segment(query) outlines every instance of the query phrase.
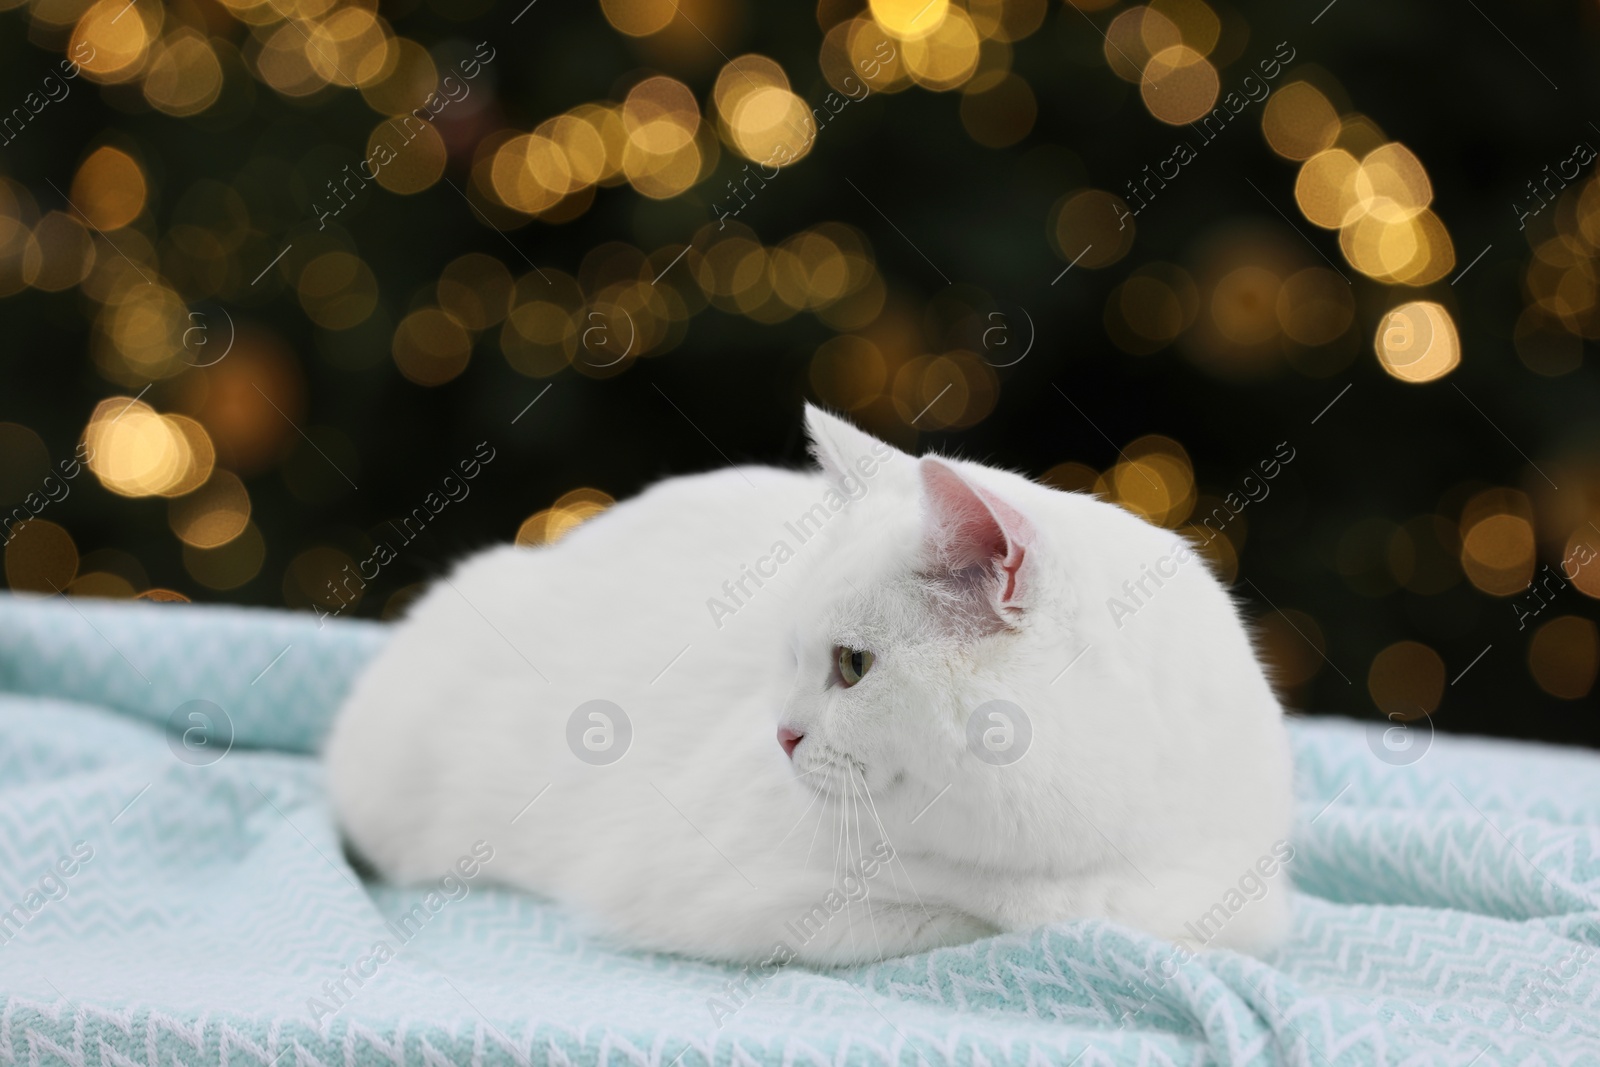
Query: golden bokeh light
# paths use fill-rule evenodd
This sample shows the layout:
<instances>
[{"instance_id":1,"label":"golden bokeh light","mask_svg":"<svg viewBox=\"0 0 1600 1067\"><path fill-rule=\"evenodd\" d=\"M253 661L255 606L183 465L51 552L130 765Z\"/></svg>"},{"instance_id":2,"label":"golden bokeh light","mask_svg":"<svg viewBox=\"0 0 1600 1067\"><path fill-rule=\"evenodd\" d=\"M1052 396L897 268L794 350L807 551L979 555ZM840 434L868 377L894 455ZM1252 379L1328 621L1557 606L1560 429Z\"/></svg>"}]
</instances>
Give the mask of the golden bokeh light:
<instances>
[{"instance_id":1,"label":"golden bokeh light","mask_svg":"<svg viewBox=\"0 0 1600 1067\"><path fill-rule=\"evenodd\" d=\"M136 557L129 553L118 549L99 549L84 554L80 564L80 579L92 573L110 574L118 578L135 594L152 586L146 570Z\"/></svg>"},{"instance_id":2,"label":"golden bokeh light","mask_svg":"<svg viewBox=\"0 0 1600 1067\"><path fill-rule=\"evenodd\" d=\"M1375 350L1381 365L1388 374L1403 381L1421 383L1434 381L1451 372L1460 363L1460 345L1454 321L1442 305L1432 302L1410 302L1394 308L1381 320L1375 340Z\"/></svg>"},{"instance_id":3,"label":"golden bokeh light","mask_svg":"<svg viewBox=\"0 0 1600 1067\"><path fill-rule=\"evenodd\" d=\"M108 599L133 599L138 592L130 582L121 575L100 571L90 571L78 575L66 589L67 595L74 597L88 597Z\"/></svg>"},{"instance_id":4,"label":"golden bokeh light","mask_svg":"<svg viewBox=\"0 0 1600 1067\"><path fill-rule=\"evenodd\" d=\"M1332 146L1341 128L1339 117L1333 106L1322 92L1306 81L1293 81L1282 86L1267 99L1262 116L1262 131L1271 149L1285 159L1300 161L1308 160Z\"/></svg>"},{"instance_id":5,"label":"golden bokeh light","mask_svg":"<svg viewBox=\"0 0 1600 1067\"><path fill-rule=\"evenodd\" d=\"M374 127L368 139L366 158L374 163L377 183L391 192L403 195L415 194L432 187L442 177L447 159L447 152L442 138L432 123L423 123L411 116L399 116Z\"/></svg>"},{"instance_id":6,"label":"golden bokeh light","mask_svg":"<svg viewBox=\"0 0 1600 1067\"><path fill-rule=\"evenodd\" d=\"M1216 103L1220 88L1220 80L1217 70L1205 56L1187 45L1180 44L1162 50L1154 55L1146 66L1141 79L1141 94L1147 108L1155 118L1170 125L1187 125L1209 114Z\"/></svg>"},{"instance_id":7,"label":"golden bokeh light","mask_svg":"<svg viewBox=\"0 0 1600 1067\"><path fill-rule=\"evenodd\" d=\"M579 344L579 325L572 312L559 304L544 300L530 300L516 304L504 322L500 338L502 350L513 369L531 377L546 377L566 367L576 354Z\"/></svg>"},{"instance_id":8,"label":"golden bokeh light","mask_svg":"<svg viewBox=\"0 0 1600 1067\"><path fill-rule=\"evenodd\" d=\"M79 284L88 277L96 261L95 244L89 231L72 216L61 212L51 212L42 218L29 236L22 258L22 278L29 285L42 291L60 292Z\"/></svg>"},{"instance_id":9,"label":"golden bokeh light","mask_svg":"<svg viewBox=\"0 0 1600 1067\"><path fill-rule=\"evenodd\" d=\"M306 32L296 23L288 23L269 32L255 56L255 73L258 78L279 94L290 97L306 97L327 87L329 79L323 76L308 56Z\"/></svg>"},{"instance_id":10,"label":"golden bokeh light","mask_svg":"<svg viewBox=\"0 0 1600 1067\"><path fill-rule=\"evenodd\" d=\"M304 414L305 384L296 355L276 336L242 328L227 358L181 379L183 409L206 426L214 443L218 463L246 478L270 468L280 461Z\"/></svg>"},{"instance_id":11,"label":"golden bokeh light","mask_svg":"<svg viewBox=\"0 0 1600 1067\"><path fill-rule=\"evenodd\" d=\"M602 182L616 169L610 165L610 154L599 123L590 121L568 112L549 119L534 129L534 134L552 142L561 152L574 190Z\"/></svg>"},{"instance_id":12,"label":"golden bokeh light","mask_svg":"<svg viewBox=\"0 0 1600 1067\"><path fill-rule=\"evenodd\" d=\"M1040 478L1040 482L1065 492L1094 492L1100 477L1099 472L1089 465L1074 461L1066 461L1050 467Z\"/></svg>"},{"instance_id":13,"label":"golden bokeh light","mask_svg":"<svg viewBox=\"0 0 1600 1067\"><path fill-rule=\"evenodd\" d=\"M621 113L625 130L632 144L647 155L667 155L689 144L700 123L699 107L692 91L682 82L666 76L654 76L642 80L630 90L623 104Z\"/></svg>"},{"instance_id":14,"label":"golden bokeh light","mask_svg":"<svg viewBox=\"0 0 1600 1067\"><path fill-rule=\"evenodd\" d=\"M160 415L143 402L133 398L111 397L98 403L84 432L90 469L107 489L122 496L134 497L164 494L185 482L198 464L185 426Z\"/></svg>"},{"instance_id":15,"label":"golden bokeh light","mask_svg":"<svg viewBox=\"0 0 1600 1067\"><path fill-rule=\"evenodd\" d=\"M919 356L901 365L894 374L890 386L890 397L896 414L905 426L924 431L951 428L960 429L974 425L989 415L998 396L998 381L992 366L966 350L955 350L938 356Z\"/></svg>"},{"instance_id":16,"label":"golden bokeh light","mask_svg":"<svg viewBox=\"0 0 1600 1067\"><path fill-rule=\"evenodd\" d=\"M1431 183L1419 159L1406 147L1397 143L1388 143L1375 148L1363 158L1355 176L1355 193L1364 210L1385 222L1398 222L1415 216L1430 204L1433 196Z\"/></svg>"},{"instance_id":17,"label":"golden bokeh light","mask_svg":"<svg viewBox=\"0 0 1600 1067\"><path fill-rule=\"evenodd\" d=\"M969 15L960 8L952 7L933 32L904 40L902 59L906 70L914 82L930 90L943 91L957 88L971 78L979 65L981 38Z\"/></svg>"},{"instance_id":18,"label":"golden bokeh light","mask_svg":"<svg viewBox=\"0 0 1600 1067\"><path fill-rule=\"evenodd\" d=\"M1526 589L1533 576L1536 561L1534 531L1528 519L1516 514L1500 512L1486 515L1463 527L1461 565L1468 578L1478 589L1495 596L1512 596Z\"/></svg>"},{"instance_id":19,"label":"golden bokeh light","mask_svg":"<svg viewBox=\"0 0 1600 1067\"><path fill-rule=\"evenodd\" d=\"M1036 32L1042 24L1050 6L1047 0L970 0L966 8L983 39L1011 43L1026 38Z\"/></svg>"},{"instance_id":20,"label":"golden bokeh light","mask_svg":"<svg viewBox=\"0 0 1600 1067\"><path fill-rule=\"evenodd\" d=\"M1581 616L1565 615L1542 624L1533 634L1528 649L1528 665L1535 682L1548 694L1562 700L1579 700L1588 696L1593 688L1600 665L1600 635L1594 622Z\"/></svg>"},{"instance_id":21,"label":"golden bokeh light","mask_svg":"<svg viewBox=\"0 0 1600 1067\"><path fill-rule=\"evenodd\" d=\"M1388 222L1377 212L1363 212L1344 226L1340 238L1341 248L1351 265L1376 280L1393 284L1426 285L1439 280L1455 265L1453 246L1442 224L1433 212L1425 210L1416 215ZM1383 204L1393 206L1393 201L1383 200Z\"/></svg>"},{"instance_id":22,"label":"golden bokeh light","mask_svg":"<svg viewBox=\"0 0 1600 1067\"><path fill-rule=\"evenodd\" d=\"M163 417L170 427L183 436L188 449L188 461L185 469L180 477L160 491L158 495L169 497L181 496L197 489L211 477L215 464L215 447L208 432L200 422L187 416L174 414Z\"/></svg>"},{"instance_id":23,"label":"golden bokeh light","mask_svg":"<svg viewBox=\"0 0 1600 1067\"><path fill-rule=\"evenodd\" d=\"M1157 435L1148 435L1132 443L1123 452L1126 458L1096 479L1094 490L1101 497L1119 505L1157 525L1175 527L1189 518L1196 504L1196 490L1192 467L1186 452L1175 440Z\"/></svg>"},{"instance_id":24,"label":"golden bokeh light","mask_svg":"<svg viewBox=\"0 0 1600 1067\"><path fill-rule=\"evenodd\" d=\"M1174 22L1165 15L1145 5L1137 5L1119 13L1105 30L1104 55L1113 73L1125 81L1139 84L1143 79L1146 68L1155 54L1184 43L1182 32Z\"/></svg>"},{"instance_id":25,"label":"golden bokeh light","mask_svg":"<svg viewBox=\"0 0 1600 1067\"><path fill-rule=\"evenodd\" d=\"M168 507L168 524L176 536L187 545L203 549L213 549L228 543L243 533L251 513L251 501L243 482L232 472L219 468L214 470L206 483L188 495L170 500Z\"/></svg>"},{"instance_id":26,"label":"golden bokeh light","mask_svg":"<svg viewBox=\"0 0 1600 1067\"><path fill-rule=\"evenodd\" d=\"M1294 609L1275 610L1260 618L1255 628L1267 676L1283 698L1290 698L1319 674L1325 662L1326 642L1320 626L1308 613Z\"/></svg>"},{"instance_id":27,"label":"golden bokeh light","mask_svg":"<svg viewBox=\"0 0 1600 1067\"><path fill-rule=\"evenodd\" d=\"M864 80L875 93L896 93L913 85L904 64L900 41L888 34L876 20L871 18L854 18L835 27L825 39L819 62L830 84L841 93L857 96Z\"/></svg>"},{"instance_id":28,"label":"golden bokeh light","mask_svg":"<svg viewBox=\"0 0 1600 1067\"><path fill-rule=\"evenodd\" d=\"M437 91L439 83L437 68L427 50L417 42L398 37L392 44L390 68L385 75L359 87L369 107L380 114L396 116L405 115L422 106L430 94Z\"/></svg>"},{"instance_id":29,"label":"golden bokeh light","mask_svg":"<svg viewBox=\"0 0 1600 1067\"><path fill-rule=\"evenodd\" d=\"M1232 270L1218 281L1210 299L1210 315L1219 332L1230 341L1243 345L1259 345L1276 337L1281 329L1277 312L1281 283L1280 278L1270 270L1257 266L1244 266Z\"/></svg>"},{"instance_id":30,"label":"golden bokeh light","mask_svg":"<svg viewBox=\"0 0 1600 1067\"><path fill-rule=\"evenodd\" d=\"M729 120L743 98L752 93L771 87L786 89L791 87L787 74L779 63L763 55L751 53L730 59L719 71L712 90L712 100L717 113L725 122Z\"/></svg>"},{"instance_id":31,"label":"golden bokeh light","mask_svg":"<svg viewBox=\"0 0 1600 1067\"><path fill-rule=\"evenodd\" d=\"M1442 658L1431 648L1416 641L1404 640L1390 645L1377 654L1370 666L1367 679L1369 693L1380 711L1392 721L1408 721L1432 714L1438 707L1444 691L1446 670Z\"/></svg>"},{"instance_id":32,"label":"golden bokeh light","mask_svg":"<svg viewBox=\"0 0 1600 1067\"><path fill-rule=\"evenodd\" d=\"M816 134L814 118L805 102L786 87L769 85L741 94L729 94L738 100L726 119L726 130L729 141L745 158L771 166L788 164L808 154Z\"/></svg>"},{"instance_id":33,"label":"golden bokeh light","mask_svg":"<svg viewBox=\"0 0 1600 1067\"><path fill-rule=\"evenodd\" d=\"M677 4L672 0L601 0L601 9L608 22L620 32L635 37L644 37L660 32L672 22L677 13Z\"/></svg>"},{"instance_id":34,"label":"golden bokeh light","mask_svg":"<svg viewBox=\"0 0 1600 1067\"><path fill-rule=\"evenodd\" d=\"M1455 267L1454 246L1442 221L1429 208L1433 195L1431 182L1420 160L1406 146L1382 140L1381 133L1360 117L1344 120L1333 146L1316 151L1302 164L1294 187L1297 203L1308 220L1325 229L1339 229L1341 249L1349 263L1367 276L1384 283L1423 286L1439 281ZM1324 141L1327 100L1307 84L1296 99L1285 94L1302 83L1292 83L1271 99L1284 102L1264 116L1264 129L1275 148L1290 159ZM1309 126L1323 132L1303 138L1298 132ZM1359 160L1350 148L1362 150Z\"/></svg>"},{"instance_id":35,"label":"golden bokeh light","mask_svg":"<svg viewBox=\"0 0 1600 1067\"><path fill-rule=\"evenodd\" d=\"M1596 551L1596 544L1600 542L1600 537L1591 538L1592 531L1580 527L1571 534L1565 547L1563 558L1563 573L1581 593L1600 600L1600 555Z\"/></svg>"},{"instance_id":36,"label":"golden bokeh light","mask_svg":"<svg viewBox=\"0 0 1600 1067\"><path fill-rule=\"evenodd\" d=\"M923 38L937 31L944 23L954 9L948 0L869 0L869 9L873 18L886 34L904 41Z\"/></svg>"},{"instance_id":37,"label":"golden bokeh light","mask_svg":"<svg viewBox=\"0 0 1600 1067\"><path fill-rule=\"evenodd\" d=\"M869 340L858 336L842 335L823 343L817 350L810 364L809 379L818 398L826 405L837 410L856 411L874 402L881 396L888 381L888 364L880 348Z\"/></svg>"},{"instance_id":38,"label":"golden bokeh light","mask_svg":"<svg viewBox=\"0 0 1600 1067\"><path fill-rule=\"evenodd\" d=\"M1182 268L1170 263L1156 262L1142 265L1108 296L1102 320L1109 336L1119 349L1134 355L1148 355L1164 348L1193 324L1200 305L1198 290L1192 277Z\"/></svg>"},{"instance_id":39,"label":"golden bokeh light","mask_svg":"<svg viewBox=\"0 0 1600 1067\"><path fill-rule=\"evenodd\" d=\"M1148 7L1152 13L1166 18L1179 30L1183 43L1203 55L1209 55L1217 45L1222 30L1221 21L1215 11L1202 0L1152 0Z\"/></svg>"},{"instance_id":40,"label":"golden bokeh light","mask_svg":"<svg viewBox=\"0 0 1600 1067\"><path fill-rule=\"evenodd\" d=\"M313 70L322 81L347 88L375 84L393 69L395 58L392 54L392 34L384 20L365 6L351 5L337 8L313 23L305 41L305 54Z\"/></svg>"},{"instance_id":41,"label":"golden bokeh light","mask_svg":"<svg viewBox=\"0 0 1600 1067\"><path fill-rule=\"evenodd\" d=\"M1367 116L1359 114L1347 114L1341 117L1341 127L1334 146L1346 150L1359 159L1363 159L1367 154L1389 142L1388 137L1373 119Z\"/></svg>"},{"instance_id":42,"label":"golden bokeh light","mask_svg":"<svg viewBox=\"0 0 1600 1067\"><path fill-rule=\"evenodd\" d=\"M1356 176L1361 165L1354 156L1341 148L1331 148L1313 155L1300 168L1295 187L1296 200L1304 216L1314 224L1324 229L1340 229L1360 211L1359 200L1356 190Z\"/></svg>"},{"instance_id":43,"label":"golden bokeh light","mask_svg":"<svg viewBox=\"0 0 1600 1067\"><path fill-rule=\"evenodd\" d=\"M128 225L143 211L147 196L147 186L141 167L128 154L118 149L107 146L98 149L89 155L80 166L73 180L70 192L73 205L84 214L92 225L103 231L113 231Z\"/></svg>"},{"instance_id":44,"label":"golden bokeh light","mask_svg":"<svg viewBox=\"0 0 1600 1067\"><path fill-rule=\"evenodd\" d=\"M1092 269L1108 266L1124 257L1131 248L1135 233L1134 221L1125 201L1120 196L1098 189L1086 189L1067 194L1053 209L1052 233L1057 251L1070 263Z\"/></svg>"},{"instance_id":45,"label":"golden bokeh light","mask_svg":"<svg viewBox=\"0 0 1600 1067\"><path fill-rule=\"evenodd\" d=\"M555 543L586 521L613 505L615 501L607 494L597 489L581 488L566 492L549 508L531 515L520 525L515 537L516 544L530 547Z\"/></svg>"},{"instance_id":46,"label":"golden bokeh light","mask_svg":"<svg viewBox=\"0 0 1600 1067\"><path fill-rule=\"evenodd\" d=\"M76 576L79 565L79 554L73 539L64 528L46 520L34 518L12 527L10 540L5 546L5 572L8 585L12 591L53 594L66 590Z\"/></svg>"},{"instance_id":47,"label":"golden bokeh light","mask_svg":"<svg viewBox=\"0 0 1600 1067\"><path fill-rule=\"evenodd\" d=\"M636 191L655 200L676 197L698 181L708 160L703 156L697 138L701 122L698 104L691 90L680 81L663 75L645 78L630 90L620 112L626 137L622 157L623 172ZM571 186L570 169L562 152L562 167Z\"/></svg>"},{"instance_id":48,"label":"golden bokeh light","mask_svg":"<svg viewBox=\"0 0 1600 1067\"><path fill-rule=\"evenodd\" d=\"M182 553L184 567L193 579L211 590L228 591L244 586L259 573L264 562L266 546L262 535L253 521L246 521L238 535L220 545L213 547L200 547L186 541Z\"/></svg>"},{"instance_id":49,"label":"golden bokeh light","mask_svg":"<svg viewBox=\"0 0 1600 1067\"><path fill-rule=\"evenodd\" d=\"M391 351L397 367L407 379L417 384L430 387L441 385L454 379L466 369L472 350L472 339L463 325L456 317L437 307L421 308L406 316L395 330Z\"/></svg>"},{"instance_id":50,"label":"golden bokeh light","mask_svg":"<svg viewBox=\"0 0 1600 1067\"><path fill-rule=\"evenodd\" d=\"M1186 525L1179 530L1189 540L1214 576L1225 586L1231 586L1238 579L1240 542L1236 542L1235 537L1240 525L1236 523L1229 526L1220 534L1203 525Z\"/></svg>"},{"instance_id":51,"label":"golden bokeh light","mask_svg":"<svg viewBox=\"0 0 1600 1067\"><path fill-rule=\"evenodd\" d=\"M557 143L542 135L524 134L507 139L494 153L489 171L493 192L506 206L528 214L537 214L554 206L576 186L565 154Z\"/></svg>"},{"instance_id":52,"label":"golden bokeh light","mask_svg":"<svg viewBox=\"0 0 1600 1067\"><path fill-rule=\"evenodd\" d=\"M173 117L186 117L202 113L217 100L223 88L223 69L215 50L207 39L194 30L184 27L157 46L142 85L146 100L155 108Z\"/></svg>"},{"instance_id":53,"label":"golden bokeh light","mask_svg":"<svg viewBox=\"0 0 1600 1067\"><path fill-rule=\"evenodd\" d=\"M76 58L85 75L93 80L110 83L127 81L136 76L145 61L164 12L163 5L147 5L132 8L123 0L96 0L79 18L73 30L67 51Z\"/></svg>"},{"instance_id":54,"label":"golden bokeh light","mask_svg":"<svg viewBox=\"0 0 1600 1067\"><path fill-rule=\"evenodd\" d=\"M130 385L176 374L189 367L188 350L184 344L185 334L192 324L188 309L176 292L161 283L139 284L136 273L100 310L96 317L96 330L91 345L100 370L113 380Z\"/></svg>"}]
</instances>

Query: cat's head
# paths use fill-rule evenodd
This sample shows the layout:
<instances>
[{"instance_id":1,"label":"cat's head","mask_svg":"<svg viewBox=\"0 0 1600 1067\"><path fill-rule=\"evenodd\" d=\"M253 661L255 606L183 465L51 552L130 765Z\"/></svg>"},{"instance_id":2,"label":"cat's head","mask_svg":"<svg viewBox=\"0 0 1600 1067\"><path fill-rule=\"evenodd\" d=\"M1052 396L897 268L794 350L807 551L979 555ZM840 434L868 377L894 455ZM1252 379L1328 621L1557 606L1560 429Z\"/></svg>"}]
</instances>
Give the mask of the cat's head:
<instances>
[{"instance_id":1,"label":"cat's head","mask_svg":"<svg viewBox=\"0 0 1600 1067\"><path fill-rule=\"evenodd\" d=\"M813 407L806 415L814 456L845 504L804 554L809 561L792 609L792 646L796 675L777 724L779 743L802 782L846 804L921 805L948 785L952 798L935 823L965 840L950 846L969 860L1014 853L1017 843L994 839L1021 822L1043 830L1067 815L1055 800L1062 776L1084 761L1117 756L1094 752L1084 725L1143 699L1140 660L1156 623L1131 640L1109 641L1104 593L1126 577L1140 578L1140 565L1187 551L1183 539L1089 495L1062 493L1001 469L936 456L912 457ZM1195 563L1168 583L1164 608L1178 609L1198 591L1231 611L1203 564ZM1099 652L1078 665L1074 659L1099 642Z\"/></svg>"}]
</instances>

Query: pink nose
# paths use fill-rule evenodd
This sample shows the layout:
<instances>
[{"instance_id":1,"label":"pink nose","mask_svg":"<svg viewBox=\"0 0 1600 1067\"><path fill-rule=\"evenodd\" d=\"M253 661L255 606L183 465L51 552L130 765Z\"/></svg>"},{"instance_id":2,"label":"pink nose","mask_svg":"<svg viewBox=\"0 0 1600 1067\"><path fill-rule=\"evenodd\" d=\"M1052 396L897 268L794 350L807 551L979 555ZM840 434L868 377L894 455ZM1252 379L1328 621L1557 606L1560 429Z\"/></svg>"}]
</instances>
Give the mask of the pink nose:
<instances>
[{"instance_id":1,"label":"pink nose","mask_svg":"<svg viewBox=\"0 0 1600 1067\"><path fill-rule=\"evenodd\" d=\"M780 745L788 756L792 759L794 750L805 735L801 732L788 726L780 726L777 731L777 738Z\"/></svg>"}]
</instances>

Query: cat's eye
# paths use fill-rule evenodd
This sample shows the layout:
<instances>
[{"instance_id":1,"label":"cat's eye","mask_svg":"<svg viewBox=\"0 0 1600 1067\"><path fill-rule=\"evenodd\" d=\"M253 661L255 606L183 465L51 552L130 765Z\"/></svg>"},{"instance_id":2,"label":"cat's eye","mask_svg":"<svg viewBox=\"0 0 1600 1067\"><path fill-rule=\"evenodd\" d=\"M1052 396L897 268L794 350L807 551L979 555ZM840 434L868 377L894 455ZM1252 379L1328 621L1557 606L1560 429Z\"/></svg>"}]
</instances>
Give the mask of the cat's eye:
<instances>
[{"instance_id":1,"label":"cat's eye","mask_svg":"<svg viewBox=\"0 0 1600 1067\"><path fill-rule=\"evenodd\" d=\"M874 661L872 652L841 647L836 650L836 663L839 676L845 687L855 686L870 670Z\"/></svg>"}]
</instances>

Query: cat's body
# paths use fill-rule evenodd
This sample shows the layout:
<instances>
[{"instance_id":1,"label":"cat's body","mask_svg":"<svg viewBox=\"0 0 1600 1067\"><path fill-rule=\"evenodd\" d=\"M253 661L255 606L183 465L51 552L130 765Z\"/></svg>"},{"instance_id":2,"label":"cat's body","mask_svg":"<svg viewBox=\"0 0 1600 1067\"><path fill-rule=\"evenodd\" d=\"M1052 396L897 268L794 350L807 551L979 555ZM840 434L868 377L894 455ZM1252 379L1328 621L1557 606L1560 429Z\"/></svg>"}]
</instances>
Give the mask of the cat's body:
<instances>
[{"instance_id":1,"label":"cat's body","mask_svg":"<svg viewBox=\"0 0 1600 1067\"><path fill-rule=\"evenodd\" d=\"M667 481L595 518L552 547L494 549L466 560L413 608L349 696L326 750L332 797L350 839L383 873L402 881L437 879L481 838L496 849L486 875L552 898L615 943L714 958L835 963L889 956L1056 920L1100 916L1179 939L1289 830L1289 758L1280 713L1227 595L1178 537L1091 497L1057 492L992 467L906 456L815 410L808 414L823 473L747 467ZM1279 938L1287 917L1285 884L1232 913L1214 943L1261 951Z\"/></svg>"}]
</instances>

